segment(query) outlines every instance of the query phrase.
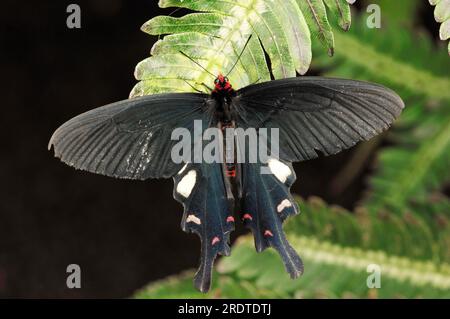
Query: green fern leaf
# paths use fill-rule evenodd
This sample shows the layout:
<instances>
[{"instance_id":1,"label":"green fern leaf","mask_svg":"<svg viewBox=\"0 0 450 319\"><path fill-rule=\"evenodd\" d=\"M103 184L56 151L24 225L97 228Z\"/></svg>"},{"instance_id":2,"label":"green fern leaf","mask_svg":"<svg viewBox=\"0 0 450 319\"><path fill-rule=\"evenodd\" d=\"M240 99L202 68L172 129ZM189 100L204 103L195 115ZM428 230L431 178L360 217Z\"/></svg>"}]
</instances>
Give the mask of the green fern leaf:
<instances>
[{"instance_id":1,"label":"green fern leaf","mask_svg":"<svg viewBox=\"0 0 450 319\"><path fill-rule=\"evenodd\" d=\"M219 265L219 272L247 280L252 280L259 287L273 290L279 294L286 293L292 296L314 297L321 292L332 297L342 297L346 291L360 297L368 296L370 290L366 286L367 266L371 264L380 265L385 282L391 280L403 285L407 285L423 291L433 291L432 294L444 296L450 294L450 265L442 264L438 267L430 263L413 261L413 260L391 256L379 251L370 251L345 247L307 237L292 235L288 238L301 253L308 267L300 280L293 281L283 273L276 256L272 251L259 255L254 255L249 259L243 257L248 255L253 248L251 239L247 237L240 239L235 247L235 255L229 258L224 258ZM393 285L389 287L383 286L382 297L392 297L396 295L402 295L406 297L413 297L421 294L415 289L402 291Z\"/></svg>"},{"instance_id":2,"label":"green fern leaf","mask_svg":"<svg viewBox=\"0 0 450 319\"><path fill-rule=\"evenodd\" d=\"M401 214L392 214L388 211L381 211L375 215L366 208L358 207L355 214L336 206L329 206L319 198L313 197L306 201L299 199L299 206L305 218L297 218L288 220L285 227L286 232L304 235L350 247L372 250L381 250L389 254L407 257L419 260L432 260L438 262L450 262L450 258L446 243L450 242L450 203L446 199L434 196L433 202L426 205L415 205L413 211L406 211ZM427 216L427 220L425 220L416 216ZM446 208L448 213L444 213ZM411 246L411 242L416 243Z\"/></svg>"},{"instance_id":3,"label":"green fern leaf","mask_svg":"<svg viewBox=\"0 0 450 319\"><path fill-rule=\"evenodd\" d=\"M333 34L327 17L326 4L331 14L337 17L342 28L347 29L350 25L350 8L346 0L279 0L238 0L220 1L198 0L161 0L159 4L161 8L174 7L184 8L195 11L180 18L161 16L155 17L143 25L142 30L152 35L166 35L163 39L158 41L151 50L152 56L139 63L136 68L135 77L140 81L131 92L131 97L156 93L205 90L204 84L212 82L209 74L179 52L181 51L196 61L213 74L228 73L236 61L249 37L253 35L237 66L229 76L231 81L237 89L258 81L269 81L272 73L276 79L296 76L297 73L304 74L308 69L312 59L310 30L320 38L332 53L334 46ZM270 71L265 56L266 51L270 59Z\"/></svg>"},{"instance_id":4,"label":"green fern leaf","mask_svg":"<svg viewBox=\"0 0 450 319\"><path fill-rule=\"evenodd\" d=\"M450 160L450 113L447 106L450 99L450 82L447 78L450 62L445 52L434 49L432 41L423 35L413 37L410 33L398 33L395 28L379 30L368 30L362 20L356 19L353 28L346 34L336 34L336 41L350 50L340 50L332 61L318 51L315 66L328 68L326 75L330 76L347 77L378 82L395 89L401 95L407 106L396 126L387 136L394 145L381 151L377 158L375 175L370 178L371 189L365 203L374 211L379 211L386 207L395 212L402 214L411 207L411 200L417 202L427 197L430 193L440 189L450 178L448 167ZM365 59L356 59L348 52L357 52Z\"/></svg>"},{"instance_id":5,"label":"green fern leaf","mask_svg":"<svg viewBox=\"0 0 450 319\"><path fill-rule=\"evenodd\" d=\"M450 173L448 167L450 160L450 114L445 106L442 111L422 123L411 131L406 145L402 148L398 146L384 149L379 156L379 168L377 174L371 178L372 191L366 203L375 210L383 206L400 209L407 207L410 200L423 201L429 192L440 188L442 184L450 180ZM417 136L415 143L410 138ZM418 134L423 134L419 140Z\"/></svg>"},{"instance_id":6,"label":"green fern leaf","mask_svg":"<svg viewBox=\"0 0 450 319\"><path fill-rule=\"evenodd\" d=\"M295 248L300 250L308 268L303 276L296 280L292 280L284 273L278 257L271 249L260 254L255 254L252 240L249 236L241 237L235 245L231 257L221 259L218 266L219 275L215 279L215 283L210 293L202 296L190 287L191 282L190 273L152 284L137 293L134 298L195 298L199 297L218 298L329 298L352 297L366 298L371 297L389 298L400 297L412 298L416 297L435 298L448 298L450 294L450 264L443 264L438 267L428 262L419 262L404 258L388 255L379 251L370 251L345 247L307 237L290 235L289 239ZM382 289L371 289L367 287L367 267L372 264L381 266Z\"/></svg>"},{"instance_id":7,"label":"green fern leaf","mask_svg":"<svg viewBox=\"0 0 450 319\"><path fill-rule=\"evenodd\" d=\"M324 0L325 3L330 10L335 16L338 20L338 22L341 28L346 31L349 30L351 23L351 13L349 5L348 7L348 2L345 0Z\"/></svg>"},{"instance_id":8,"label":"green fern leaf","mask_svg":"<svg viewBox=\"0 0 450 319\"><path fill-rule=\"evenodd\" d=\"M341 208L327 205L319 198L312 198L307 201L299 199L299 205L305 218L288 219L285 229L288 236L293 245L301 254L307 268L305 274L297 280L291 280L284 272L278 256L271 250L266 251L259 255L255 254L251 239L247 236L239 239L234 248L231 257L223 258L219 263L212 291L207 295L196 292L191 285L193 271L153 283L136 294L136 298L274 298L311 297L380 297L384 298L401 297L434 297L443 298L450 294L450 256L447 248L450 243L450 202L443 197L436 197L427 205L416 207L417 211L428 217L431 228L426 223L410 214L401 217L389 213L374 215L363 209L358 209L355 215ZM365 283L368 275L365 268L370 264L381 265L383 281L381 290L368 289Z\"/></svg>"},{"instance_id":9,"label":"green fern leaf","mask_svg":"<svg viewBox=\"0 0 450 319\"><path fill-rule=\"evenodd\" d=\"M314 34L316 34L320 41L328 48L328 53L331 57L334 53L334 38L333 33L326 14L326 9L323 1L307 0L303 1L299 0L297 2L305 16L310 27Z\"/></svg>"}]
</instances>

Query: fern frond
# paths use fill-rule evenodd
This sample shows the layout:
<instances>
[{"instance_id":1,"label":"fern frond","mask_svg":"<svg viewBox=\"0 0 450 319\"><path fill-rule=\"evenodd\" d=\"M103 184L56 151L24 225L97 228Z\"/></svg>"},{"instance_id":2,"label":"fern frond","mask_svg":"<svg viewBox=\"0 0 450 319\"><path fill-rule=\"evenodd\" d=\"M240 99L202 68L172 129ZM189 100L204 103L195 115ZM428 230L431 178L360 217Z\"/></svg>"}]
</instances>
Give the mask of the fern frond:
<instances>
[{"instance_id":1,"label":"fern frond","mask_svg":"<svg viewBox=\"0 0 450 319\"><path fill-rule=\"evenodd\" d=\"M393 214L385 210L375 214L371 213L367 208L360 207L356 209L356 213L352 213L338 206L328 206L321 198L311 197L306 201L298 197L299 206L302 212L303 218L296 218L288 220L285 227L286 233L300 234L348 247L360 248L370 250L382 250L388 254L402 256L419 260L432 260L437 263L444 262L450 262L450 254L447 248L450 241L450 202L444 197L433 195L433 200L423 204L416 204L413 208L402 213ZM422 216L427 218L418 218Z\"/></svg>"},{"instance_id":2,"label":"fern frond","mask_svg":"<svg viewBox=\"0 0 450 319\"><path fill-rule=\"evenodd\" d=\"M304 275L296 280L292 280L284 273L278 257L272 250L259 254L254 254L253 242L250 237L246 236L239 239L235 246L231 257L221 259L218 268L220 273L210 294L202 297L217 298L297 298L326 297L330 298L349 297L371 298L375 297L384 298L404 297L445 298L450 296L450 264L443 264L438 267L429 262L419 262L404 258L388 255L379 251L370 251L345 247L307 237L290 235L289 238L294 247L300 251L308 267ZM152 284L136 294L134 298L195 298L201 296L190 287L191 279L187 276L181 276ZM372 264L381 266L381 289L371 289L367 287L367 267Z\"/></svg>"},{"instance_id":3,"label":"fern frond","mask_svg":"<svg viewBox=\"0 0 450 319\"><path fill-rule=\"evenodd\" d=\"M173 7L184 8L195 11L180 18L161 16L155 17L143 25L142 30L152 35L167 35L154 45L151 52L152 56L139 63L136 68L135 77L140 81L131 92L131 97L156 93L204 90L204 84L212 82L211 75L200 68L179 52L181 51L194 59L213 74L228 73L237 59L249 37L253 35L240 61L229 77L235 87L240 88L255 82L270 80L272 74L276 79L296 76L296 73L303 74L308 70L312 59L310 30L320 38L332 53L334 46L333 33L327 17L326 5L329 13L337 17L341 27L346 30L350 25L350 9L347 0L220 0L216 1L204 0L160 0L159 4L161 8ZM266 51L270 59L270 71L265 56Z\"/></svg>"},{"instance_id":4,"label":"fern frond","mask_svg":"<svg viewBox=\"0 0 450 319\"><path fill-rule=\"evenodd\" d=\"M450 160L450 110L444 105L441 111L427 117L413 129L408 131L407 141L394 147L390 147L383 149L378 158L378 172L371 178L370 183L373 189L366 202L367 206L378 209L384 206L400 209L407 206L412 201L423 201L431 191L440 189L444 183L450 180L449 164ZM398 132L399 135L404 132Z\"/></svg>"},{"instance_id":5,"label":"fern frond","mask_svg":"<svg viewBox=\"0 0 450 319\"><path fill-rule=\"evenodd\" d=\"M300 204L304 218L291 219L287 222L286 232L293 247L300 252L308 268L305 274L299 280L291 281L284 273L279 258L272 250L256 255L251 241L248 236L238 241L230 258L223 258L218 267L220 275L215 274L213 291L208 295L200 294L192 289L192 272L154 283L136 294L136 298L272 298L326 297L335 298L341 297L420 298L448 298L450 294L450 253L448 249L450 242L450 202L446 197L434 195L427 203L415 206L417 214L426 218L427 222L408 212L401 216L389 213L371 214L365 209L358 209L356 215L336 206L327 206L321 199L313 198ZM382 270L382 289L369 289L364 285L368 275L365 268L370 264L379 264Z\"/></svg>"},{"instance_id":6,"label":"fern frond","mask_svg":"<svg viewBox=\"0 0 450 319\"><path fill-rule=\"evenodd\" d=\"M347 290L345 280L335 273L340 271L344 273L349 272L347 279L352 278L350 272L356 276L361 275L363 279L359 281L354 277L347 286L350 291L352 286L365 286L367 274L366 270L368 265L376 264L382 267L382 275L392 280L419 288L424 287L435 289L441 293L450 293L450 265L442 264L438 267L428 262L419 262L404 258L388 255L380 251L372 251L345 247L308 237L290 234L290 240L295 248L299 250L306 261L310 275L305 270L305 280L292 281L280 271L277 263L272 261L274 254L269 253L273 256L250 255L247 249L253 249L251 241L246 237L239 240L235 248L235 256L230 258L224 258L219 266L219 273L234 274L241 278L255 280L257 285L264 288L270 288L279 292L296 292L303 290L322 287L338 295ZM331 273L324 278L325 273L323 268L327 269L329 265ZM333 290L334 285L340 288L337 290ZM242 258L248 255L252 258ZM321 272L321 276L314 272ZM368 291L367 286L364 290ZM403 293L399 291L395 293Z\"/></svg>"},{"instance_id":7,"label":"fern frond","mask_svg":"<svg viewBox=\"0 0 450 319\"><path fill-rule=\"evenodd\" d=\"M325 73L330 76L348 77L379 82L411 95L421 95L429 98L443 100L450 100L450 91L446 88L450 87L450 81L447 76L450 69L450 62L446 53L435 49L433 44L425 34L418 34L414 36L407 32L403 33L397 32L397 28L375 29L367 29L364 19L355 19L349 33L335 32L335 36L338 47L342 47L346 50L339 50L332 60L320 53L320 48L313 50L316 56L314 66L322 68L332 68ZM359 55L365 58L354 58Z\"/></svg>"},{"instance_id":8,"label":"fern frond","mask_svg":"<svg viewBox=\"0 0 450 319\"><path fill-rule=\"evenodd\" d=\"M396 28L377 30L369 30L359 18L347 34L336 34L337 40L350 50L337 52L333 61L318 52L315 66L327 69L326 75L330 76L347 77L378 82L390 87L394 87L402 97L407 107L396 125L396 129L390 131L387 136L394 145L380 151L376 163L376 173L370 179L371 189L365 202L372 211L379 211L387 208L402 215L407 210L413 210L412 201L419 202L450 180L448 165L450 161L450 113L448 107L450 96L450 82L447 77L450 66L450 61L444 52L434 49L430 39L422 35L419 39L408 33L395 32ZM347 52L357 52L365 59L355 59Z\"/></svg>"},{"instance_id":9,"label":"fern frond","mask_svg":"<svg viewBox=\"0 0 450 319\"><path fill-rule=\"evenodd\" d=\"M427 223L408 212L402 216L387 213L374 215L363 209L359 209L353 214L340 207L326 205L320 198L312 198L307 201L298 198L303 217L288 220L285 229L288 237L293 246L302 256L307 266L305 273L300 279L293 281L284 273L278 256L271 250L255 255L252 242L248 236L239 239L235 245L231 257L222 258L218 266L218 271L215 275L213 289L208 296L194 291L191 285L193 271L153 283L136 294L136 298L274 298L311 297L379 297L383 298L404 297L444 298L450 296L450 254L447 248L450 243L450 201L444 197L434 195L429 204L416 206L416 210L428 218ZM369 264L378 264L382 271L382 289L368 289L366 285L367 274L366 269Z\"/></svg>"}]
</instances>

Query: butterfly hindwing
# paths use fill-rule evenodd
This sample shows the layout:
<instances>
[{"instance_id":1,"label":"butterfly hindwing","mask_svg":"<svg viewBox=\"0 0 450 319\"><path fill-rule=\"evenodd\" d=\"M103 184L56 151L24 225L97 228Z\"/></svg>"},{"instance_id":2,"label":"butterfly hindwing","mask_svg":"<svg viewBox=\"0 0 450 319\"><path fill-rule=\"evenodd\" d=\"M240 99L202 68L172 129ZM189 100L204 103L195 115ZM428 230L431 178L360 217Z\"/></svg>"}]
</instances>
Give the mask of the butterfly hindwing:
<instances>
[{"instance_id":1,"label":"butterfly hindwing","mask_svg":"<svg viewBox=\"0 0 450 319\"><path fill-rule=\"evenodd\" d=\"M201 256L200 265L194 279L194 284L200 291L205 292L209 290L211 281L213 263L218 254L228 256L230 253L230 247L229 242L230 232L234 230L234 219L228 205L222 172L222 168L220 163L204 164L187 164L174 178L175 187L174 190L174 198L178 201L183 204L184 210L181 226L185 232L194 232L201 238Z\"/></svg>"},{"instance_id":2,"label":"butterfly hindwing","mask_svg":"<svg viewBox=\"0 0 450 319\"><path fill-rule=\"evenodd\" d=\"M243 191L241 203L241 217L246 227L250 228L254 236L256 250L260 252L269 247L275 248L281 256L287 270L293 279L303 273L303 264L300 258L286 239L282 226L284 220L288 217L299 213L298 208L289 190L296 178L295 173L290 163L285 163L271 158L266 166L259 163L246 163L242 164L242 174Z\"/></svg>"}]
</instances>

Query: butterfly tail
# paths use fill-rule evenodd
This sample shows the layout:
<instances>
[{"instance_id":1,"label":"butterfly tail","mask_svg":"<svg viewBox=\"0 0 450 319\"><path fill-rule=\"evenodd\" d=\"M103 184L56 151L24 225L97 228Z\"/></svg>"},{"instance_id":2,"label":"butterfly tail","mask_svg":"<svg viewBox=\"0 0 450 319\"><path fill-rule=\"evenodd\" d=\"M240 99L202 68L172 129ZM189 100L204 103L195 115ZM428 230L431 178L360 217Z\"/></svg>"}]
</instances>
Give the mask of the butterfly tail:
<instances>
[{"instance_id":1,"label":"butterfly tail","mask_svg":"<svg viewBox=\"0 0 450 319\"><path fill-rule=\"evenodd\" d=\"M201 238L201 253L200 264L194 278L194 284L196 288L202 292L206 292L210 289L212 278L212 269L215 259L218 254L228 256L230 252L229 240L230 232L234 230L234 219L229 210L228 203L225 193L223 178L220 164L195 164L188 165L177 174L174 178L175 187L174 192L174 196L184 207L184 212L181 225L183 231L196 233Z\"/></svg>"},{"instance_id":2,"label":"butterfly tail","mask_svg":"<svg viewBox=\"0 0 450 319\"><path fill-rule=\"evenodd\" d=\"M258 164L243 164L243 186L244 191L242 199L242 205L243 209L241 213L245 226L251 230L254 236L256 250L260 252L269 247L273 247L280 255L287 271L292 278L296 278L303 273L304 267L301 259L289 243L282 228L283 221L288 217L299 213L298 208L289 190L290 187L295 180L295 174L291 165L276 161L278 162L272 166L278 169L277 174L273 174L268 167Z\"/></svg>"}]
</instances>

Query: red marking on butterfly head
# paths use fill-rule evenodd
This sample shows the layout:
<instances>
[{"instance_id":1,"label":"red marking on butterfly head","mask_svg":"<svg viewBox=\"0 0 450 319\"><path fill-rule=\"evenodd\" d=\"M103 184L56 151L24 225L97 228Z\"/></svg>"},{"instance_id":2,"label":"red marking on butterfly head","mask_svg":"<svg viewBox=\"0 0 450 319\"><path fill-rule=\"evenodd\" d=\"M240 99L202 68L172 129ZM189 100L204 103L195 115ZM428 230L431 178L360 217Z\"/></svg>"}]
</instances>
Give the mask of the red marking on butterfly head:
<instances>
[{"instance_id":1,"label":"red marking on butterfly head","mask_svg":"<svg viewBox=\"0 0 450 319\"><path fill-rule=\"evenodd\" d=\"M215 84L215 91L220 92L227 92L233 89L227 77L220 73L219 74L215 80L214 82Z\"/></svg>"}]
</instances>

